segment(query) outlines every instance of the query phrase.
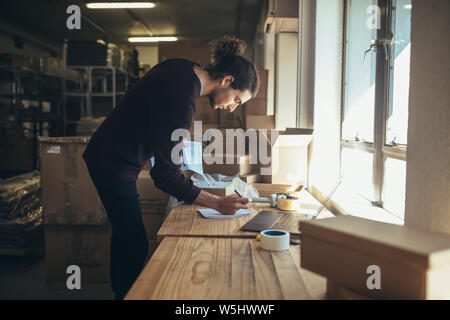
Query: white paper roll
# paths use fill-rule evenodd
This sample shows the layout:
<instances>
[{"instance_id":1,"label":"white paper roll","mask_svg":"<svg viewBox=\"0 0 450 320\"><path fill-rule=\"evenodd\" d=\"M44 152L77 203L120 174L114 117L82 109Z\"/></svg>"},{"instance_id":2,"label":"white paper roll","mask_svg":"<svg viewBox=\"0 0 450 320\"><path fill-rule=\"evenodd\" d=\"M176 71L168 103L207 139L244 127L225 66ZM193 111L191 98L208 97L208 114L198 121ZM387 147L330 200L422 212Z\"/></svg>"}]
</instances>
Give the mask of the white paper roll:
<instances>
[{"instance_id":1,"label":"white paper roll","mask_svg":"<svg viewBox=\"0 0 450 320\"><path fill-rule=\"evenodd\" d=\"M261 248L265 250L276 251L288 250L290 242L290 237L289 233L283 230L269 229L271 230L267 230L261 231Z\"/></svg>"}]
</instances>

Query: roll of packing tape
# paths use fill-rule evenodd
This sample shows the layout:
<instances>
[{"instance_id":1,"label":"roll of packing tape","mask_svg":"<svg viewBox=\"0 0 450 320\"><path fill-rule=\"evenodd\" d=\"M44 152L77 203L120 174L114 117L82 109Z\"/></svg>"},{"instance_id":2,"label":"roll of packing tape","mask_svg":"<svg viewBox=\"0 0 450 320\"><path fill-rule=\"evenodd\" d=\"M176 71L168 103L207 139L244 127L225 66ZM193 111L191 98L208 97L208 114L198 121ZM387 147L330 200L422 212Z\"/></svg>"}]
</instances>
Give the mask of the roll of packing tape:
<instances>
[{"instance_id":1,"label":"roll of packing tape","mask_svg":"<svg viewBox=\"0 0 450 320\"><path fill-rule=\"evenodd\" d=\"M291 211L300 209L300 201L298 197L290 195L284 194L280 195L277 199L277 207L282 210Z\"/></svg>"},{"instance_id":2,"label":"roll of packing tape","mask_svg":"<svg viewBox=\"0 0 450 320\"><path fill-rule=\"evenodd\" d=\"M267 230L261 231L261 248L265 250L276 251L289 250L290 237L289 233L283 230L269 229L271 230Z\"/></svg>"}]
</instances>

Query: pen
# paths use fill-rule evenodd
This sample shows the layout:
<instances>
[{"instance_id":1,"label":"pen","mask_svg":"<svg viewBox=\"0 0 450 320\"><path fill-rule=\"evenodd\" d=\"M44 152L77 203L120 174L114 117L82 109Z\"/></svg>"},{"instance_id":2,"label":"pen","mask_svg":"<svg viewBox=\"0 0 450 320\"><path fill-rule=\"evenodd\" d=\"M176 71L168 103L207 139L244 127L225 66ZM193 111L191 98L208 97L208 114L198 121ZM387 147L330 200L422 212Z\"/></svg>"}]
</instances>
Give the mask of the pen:
<instances>
[{"instance_id":1,"label":"pen","mask_svg":"<svg viewBox=\"0 0 450 320\"><path fill-rule=\"evenodd\" d=\"M237 191L235 188L234 192L240 197L242 197Z\"/></svg>"}]
</instances>

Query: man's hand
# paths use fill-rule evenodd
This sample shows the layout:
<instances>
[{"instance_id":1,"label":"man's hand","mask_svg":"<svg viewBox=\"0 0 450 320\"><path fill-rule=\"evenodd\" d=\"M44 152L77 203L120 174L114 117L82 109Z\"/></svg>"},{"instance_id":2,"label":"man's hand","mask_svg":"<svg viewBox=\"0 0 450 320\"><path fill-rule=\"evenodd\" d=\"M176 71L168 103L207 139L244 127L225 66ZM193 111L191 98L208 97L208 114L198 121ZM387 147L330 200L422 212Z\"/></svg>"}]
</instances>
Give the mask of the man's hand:
<instances>
[{"instance_id":1,"label":"man's hand","mask_svg":"<svg viewBox=\"0 0 450 320\"><path fill-rule=\"evenodd\" d=\"M249 199L247 198L240 197L236 195L231 195L229 196L219 197L218 201L217 202L217 206L216 210L224 214L234 214L240 209L248 209L248 205Z\"/></svg>"},{"instance_id":2,"label":"man's hand","mask_svg":"<svg viewBox=\"0 0 450 320\"><path fill-rule=\"evenodd\" d=\"M236 213L240 209L248 209L248 204L250 201L250 199L237 196L238 195L222 196L218 196L214 195L202 190L201 192L194 202L195 203L207 207L212 208L222 213L231 215Z\"/></svg>"}]
</instances>

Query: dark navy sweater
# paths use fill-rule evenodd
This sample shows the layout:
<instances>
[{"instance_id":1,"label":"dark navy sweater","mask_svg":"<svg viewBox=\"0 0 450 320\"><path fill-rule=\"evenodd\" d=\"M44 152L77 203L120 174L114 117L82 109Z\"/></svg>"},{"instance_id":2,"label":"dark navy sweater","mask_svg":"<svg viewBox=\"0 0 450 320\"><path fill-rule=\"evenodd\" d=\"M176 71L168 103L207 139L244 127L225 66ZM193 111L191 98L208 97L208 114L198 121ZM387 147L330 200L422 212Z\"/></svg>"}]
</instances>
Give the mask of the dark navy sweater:
<instances>
[{"instance_id":1,"label":"dark navy sweater","mask_svg":"<svg viewBox=\"0 0 450 320\"><path fill-rule=\"evenodd\" d=\"M200 94L201 84L193 69L196 63L182 59L170 59L155 66L128 91L124 97L96 131L93 135L83 155L90 172L96 178L112 183L119 183L136 181L140 171L145 163L151 156L155 156L155 165L149 173L154 180L156 187L175 197L188 203L192 203L200 193L200 189L193 185L192 181L186 178L179 170L180 166L173 163L171 159L172 148L178 143L171 140L172 131L178 128L190 129L195 118L197 100Z\"/></svg>"}]
</instances>

